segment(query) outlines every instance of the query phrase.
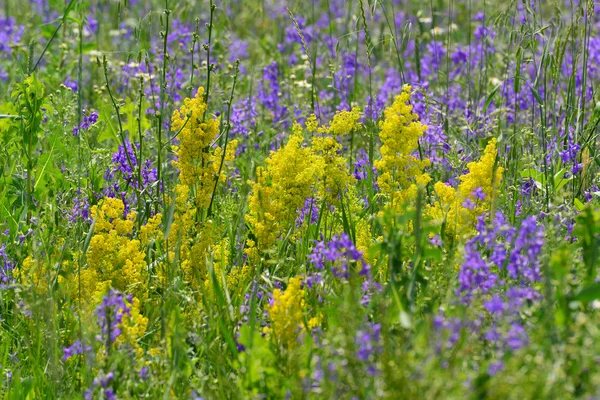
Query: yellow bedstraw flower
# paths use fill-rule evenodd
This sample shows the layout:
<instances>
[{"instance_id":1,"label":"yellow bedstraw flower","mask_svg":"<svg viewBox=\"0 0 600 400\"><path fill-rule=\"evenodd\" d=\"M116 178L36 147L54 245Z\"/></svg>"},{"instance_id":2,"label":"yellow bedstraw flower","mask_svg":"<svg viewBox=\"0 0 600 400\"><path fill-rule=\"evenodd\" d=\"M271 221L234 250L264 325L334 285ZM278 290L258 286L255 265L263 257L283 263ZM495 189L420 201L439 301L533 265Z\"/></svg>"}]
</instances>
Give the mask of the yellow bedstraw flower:
<instances>
[{"instance_id":1,"label":"yellow bedstraw flower","mask_svg":"<svg viewBox=\"0 0 600 400\"><path fill-rule=\"evenodd\" d=\"M145 225L140 228L139 237L142 243L147 246L151 240L160 240L163 235L162 231L160 230L160 226L162 222L162 214L159 213L149 218Z\"/></svg>"},{"instance_id":2,"label":"yellow bedstraw flower","mask_svg":"<svg viewBox=\"0 0 600 400\"><path fill-rule=\"evenodd\" d=\"M480 160L476 162L467 163L467 168L469 169L469 173L460 177L461 182L458 187L459 193L465 198L469 197L475 202L475 193L477 189L481 189L486 196L485 200L489 202L494 195L496 190L502 179L504 168L496 165L497 152L496 139L492 138L488 143Z\"/></svg>"},{"instance_id":3,"label":"yellow bedstraw flower","mask_svg":"<svg viewBox=\"0 0 600 400\"><path fill-rule=\"evenodd\" d=\"M318 128L318 122L316 117L315 114L312 114L306 119L305 124L307 131L311 133L315 132Z\"/></svg>"},{"instance_id":4,"label":"yellow bedstraw flower","mask_svg":"<svg viewBox=\"0 0 600 400\"><path fill-rule=\"evenodd\" d=\"M295 347L297 343L298 333L304 329L303 322L303 313L305 308L304 291L301 287L302 281L302 277L291 277L287 287L284 291L274 288L273 295L272 305L267 307L271 321L271 330L275 339L285 347L290 348Z\"/></svg>"},{"instance_id":5,"label":"yellow bedstraw flower","mask_svg":"<svg viewBox=\"0 0 600 400\"><path fill-rule=\"evenodd\" d=\"M14 278L21 279L22 284L26 286L32 285L38 294L45 293L51 286L56 275L56 272L46 266L45 262L34 258L31 256L27 256L22 262L20 266L17 266L12 272ZM58 283L62 283L62 277L58 276Z\"/></svg>"},{"instance_id":6,"label":"yellow bedstraw flower","mask_svg":"<svg viewBox=\"0 0 600 400\"><path fill-rule=\"evenodd\" d=\"M318 186L318 190L319 197L326 200L328 204L339 206L340 194L345 193L350 185L354 184L355 180L354 176L348 171L347 160L339 154L339 150L343 147L332 137L313 137L311 148L317 159L321 167L320 176L320 182Z\"/></svg>"},{"instance_id":7,"label":"yellow bedstraw flower","mask_svg":"<svg viewBox=\"0 0 600 400\"><path fill-rule=\"evenodd\" d=\"M356 129L360 129L361 125L360 120L360 107L353 107L351 111L342 110L337 112L330 123L328 130L329 134L340 135L347 134Z\"/></svg>"},{"instance_id":8,"label":"yellow bedstraw flower","mask_svg":"<svg viewBox=\"0 0 600 400\"><path fill-rule=\"evenodd\" d=\"M205 220L208 214L205 210L209 207L217 179L220 183L226 181L228 166L234 157L237 140L229 141L225 154L223 148L215 145L219 131L219 120L205 115L207 108L204 98L204 88L200 87L193 99L185 99L181 108L173 113L172 122L172 131L178 132L180 143L174 149L178 160L173 164L180 170L179 177L180 184L176 186L175 212L169 237L170 251L178 251L185 281L196 288L205 283L207 276L207 263L213 259L215 250L227 245L223 239L223 231L209 220Z\"/></svg>"},{"instance_id":9,"label":"yellow bedstraw flower","mask_svg":"<svg viewBox=\"0 0 600 400\"><path fill-rule=\"evenodd\" d=\"M179 146L173 146L178 159L172 163L179 169L179 180L183 185L196 186L195 197L197 207L208 208L214 187L215 179L225 180L226 176L223 170L218 176L223 150L219 147L212 147L219 133L219 121L214 118L204 118L207 106L204 100L204 88L200 87L193 99L186 98L180 109L174 111L172 119L172 130L179 133ZM233 140L228 143L225 161L233 161L237 140Z\"/></svg>"},{"instance_id":10,"label":"yellow bedstraw flower","mask_svg":"<svg viewBox=\"0 0 600 400\"><path fill-rule=\"evenodd\" d=\"M144 298L146 293L146 286L140 283L145 281L146 268L145 255L140 240L130 238L133 227L134 213L128 214L127 219L123 217L124 204L120 199L106 198L100 208L93 206L91 210L92 216L96 221L93 235L90 242L86 256L89 271L81 274L86 276L82 283L82 292L87 298L94 293L101 291L108 285L126 293L133 293ZM87 286L83 285L84 281Z\"/></svg>"},{"instance_id":11,"label":"yellow bedstraw flower","mask_svg":"<svg viewBox=\"0 0 600 400\"><path fill-rule=\"evenodd\" d=\"M482 156L479 161L467 164L469 172L459 178L460 182L457 190L439 181L433 186L438 199L427 211L428 215L433 218L444 222L446 238L452 240L456 238L474 233L476 218L489 210L502 179L504 168L496 164L497 154L496 141L494 137L487 145Z\"/></svg>"},{"instance_id":12,"label":"yellow bedstraw flower","mask_svg":"<svg viewBox=\"0 0 600 400\"><path fill-rule=\"evenodd\" d=\"M121 329L121 333L116 341L118 347L122 347L124 346L132 350L139 359L142 356L144 352L139 343L140 339L145 335L148 325L148 319L141 314L141 307L139 298L134 297L130 305L130 310L129 314L124 314L123 319L119 327Z\"/></svg>"},{"instance_id":13,"label":"yellow bedstraw flower","mask_svg":"<svg viewBox=\"0 0 600 400\"><path fill-rule=\"evenodd\" d=\"M381 192L388 200L387 206L399 211L402 206L416 197L417 185L425 185L430 181L430 177L422 170L431 164L428 159L421 160L414 155L417 151L419 139L428 127L419 121L419 116L412 111L413 107L409 103L411 95L411 86L405 85L401 94L396 97L394 103L384 111L384 120L380 122L380 137L382 144L380 151L381 159L375 161L374 165L380 173L377 182Z\"/></svg>"},{"instance_id":14,"label":"yellow bedstraw flower","mask_svg":"<svg viewBox=\"0 0 600 400\"><path fill-rule=\"evenodd\" d=\"M272 151L266 162L267 168L258 167L256 171L256 180L251 183L251 194L249 198L249 212L246 216L246 220L249 224L256 239L256 249L265 250L273 246L280 235L291 227L297 216L297 210L302 207L306 198L312 195L312 189L322 169L319 158L314 155L310 148L301 147L303 140L301 127L295 124L291 135L287 143L277 151Z\"/></svg>"}]
</instances>

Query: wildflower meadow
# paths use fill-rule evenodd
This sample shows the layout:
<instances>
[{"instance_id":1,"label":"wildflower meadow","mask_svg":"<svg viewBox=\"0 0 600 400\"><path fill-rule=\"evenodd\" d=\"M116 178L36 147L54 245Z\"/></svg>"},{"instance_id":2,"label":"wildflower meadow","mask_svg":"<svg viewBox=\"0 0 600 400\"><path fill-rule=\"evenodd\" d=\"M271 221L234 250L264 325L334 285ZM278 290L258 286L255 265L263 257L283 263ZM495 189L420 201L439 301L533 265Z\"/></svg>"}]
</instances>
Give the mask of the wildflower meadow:
<instances>
[{"instance_id":1,"label":"wildflower meadow","mask_svg":"<svg viewBox=\"0 0 600 400\"><path fill-rule=\"evenodd\" d=\"M0 397L12 399L599 399L600 389L600 92L600 1L583 0L0 0Z\"/></svg>"}]
</instances>

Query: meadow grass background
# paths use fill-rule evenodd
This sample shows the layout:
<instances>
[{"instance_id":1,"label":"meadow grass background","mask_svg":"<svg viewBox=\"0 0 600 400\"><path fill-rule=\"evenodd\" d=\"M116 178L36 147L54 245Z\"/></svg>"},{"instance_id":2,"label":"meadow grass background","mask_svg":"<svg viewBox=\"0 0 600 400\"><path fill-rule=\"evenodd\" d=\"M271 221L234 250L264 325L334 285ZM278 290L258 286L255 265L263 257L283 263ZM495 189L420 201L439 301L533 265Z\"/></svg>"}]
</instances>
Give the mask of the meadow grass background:
<instances>
[{"instance_id":1,"label":"meadow grass background","mask_svg":"<svg viewBox=\"0 0 600 400\"><path fill-rule=\"evenodd\" d=\"M466 0L164 1L2 0L0 4L0 389L4 398L202 398L206 399L545 398L596 398L600 396L600 286L597 272L600 238L598 130L600 110L596 88L600 80L600 21L596 1L556 0Z\"/></svg>"}]
</instances>

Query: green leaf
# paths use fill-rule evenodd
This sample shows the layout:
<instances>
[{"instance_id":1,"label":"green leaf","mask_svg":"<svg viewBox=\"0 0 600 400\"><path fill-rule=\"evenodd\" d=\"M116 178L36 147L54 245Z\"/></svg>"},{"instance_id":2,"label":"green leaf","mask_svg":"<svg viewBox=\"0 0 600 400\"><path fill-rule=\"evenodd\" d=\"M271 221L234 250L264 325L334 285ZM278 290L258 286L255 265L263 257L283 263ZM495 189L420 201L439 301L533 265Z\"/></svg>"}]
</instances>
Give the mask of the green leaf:
<instances>
[{"instance_id":1,"label":"green leaf","mask_svg":"<svg viewBox=\"0 0 600 400\"><path fill-rule=\"evenodd\" d=\"M544 176L543 173L538 171L534 169L526 169L520 172L520 176L524 178L530 178L538 181L542 181Z\"/></svg>"},{"instance_id":2,"label":"green leaf","mask_svg":"<svg viewBox=\"0 0 600 400\"><path fill-rule=\"evenodd\" d=\"M598 299L600 299L600 284L597 283L584 288L571 298L572 300L577 301L584 303L588 303Z\"/></svg>"},{"instance_id":3,"label":"green leaf","mask_svg":"<svg viewBox=\"0 0 600 400\"><path fill-rule=\"evenodd\" d=\"M534 97L538 103L540 105L544 105L544 103L539 93L535 87L531 86L531 90Z\"/></svg>"},{"instance_id":4,"label":"green leaf","mask_svg":"<svg viewBox=\"0 0 600 400\"><path fill-rule=\"evenodd\" d=\"M483 109L484 114L487 110L493 99L493 98L498 91L503 82L499 82L501 83L497 84L488 96L486 100Z\"/></svg>"}]
</instances>

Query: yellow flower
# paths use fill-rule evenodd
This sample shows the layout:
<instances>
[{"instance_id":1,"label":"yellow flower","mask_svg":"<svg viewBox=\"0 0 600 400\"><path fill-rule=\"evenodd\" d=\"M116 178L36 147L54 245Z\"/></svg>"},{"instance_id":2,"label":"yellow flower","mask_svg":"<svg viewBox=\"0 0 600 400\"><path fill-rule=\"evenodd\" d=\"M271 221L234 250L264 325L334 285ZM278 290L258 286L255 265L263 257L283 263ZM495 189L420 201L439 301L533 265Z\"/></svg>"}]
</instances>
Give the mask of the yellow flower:
<instances>
[{"instance_id":1,"label":"yellow flower","mask_svg":"<svg viewBox=\"0 0 600 400\"><path fill-rule=\"evenodd\" d=\"M353 107L351 111L342 110L337 112L334 116L332 120L328 129L328 132L335 135L340 135L347 134L354 130L362 128L360 121L360 107Z\"/></svg>"},{"instance_id":2,"label":"yellow flower","mask_svg":"<svg viewBox=\"0 0 600 400\"><path fill-rule=\"evenodd\" d=\"M106 198L99 209L95 205L92 209L92 215L95 220L95 232L90 241L86 256L88 269L81 271L82 277L82 289L87 290L83 294L87 299L91 295L102 291L108 285L124 292L133 293L143 298L146 294L146 287L143 283L146 270L145 256L140 241L130 238L133 229L135 214L131 212L125 219L123 215L124 205L120 199Z\"/></svg>"},{"instance_id":3,"label":"yellow flower","mask_svg":"<svg viewBox=\"0 0 600 400\"><path fill-rule=\"evenodd\" d=\"M418 116L412 111L412 107L409 103L411 95L411 86L405 85L401 94L396 97L394 103L384 111L384 120L380 122L381 158L373 163L379 173L377 182L381 192L388 200L387 206L399 212L404 205L415 198L418 185L425 186L432 179L422 170L431 164L428 159L421 160L414 155L418 150L419 139L428 127L420 122Z\"/></svg>"},{"instance_id":4,"label":"yellow flower","mask_svg":"<svg viewBox=\"0 0 600 400\"><path fill-rule=\"evenodd\" d=\"M501 181L504 169L497 165L497 156L496 139L492 139L487 145L482 156L479 161L466 164L470 171L459 178L461 182L456 189L438 181L433 187L439 200L427 209L427 213L430 217L444 222L446 239L453 240L462 236L473 234L477 217L489 210ZM470 205L466 206L467 201Z\"/></svg>"},{"instance_id":5,"label":"yellow flower","mask_svg":"<svg viewBox=\"0 0 600 400\"><path fill-rule=\"evenodd\" d=\"M193 99L186 98L180 109L174 111L172 119L172 130L177 133L181 144L173 147L178 159L172 163L179 169L179 179L182 184L195 187L195 197L196 207L207 208L210 202L216 178L222 181L227 179L223 170L219 173L223 151L220 147L212 148L219 133L219 120L212 118L205 118L207 106L204 100L204 88L200 87ZM237 140L232 140L228 146L225 161L233 161Z\"/></svg>"},{"instance_id":6,"label":"yellow flower","mask_svg":"<svg viewBox=\"0 0 600 400\"><path fill-rule=\"evenodd\" d=\"M157 240L161 239L163 235L159 228L161 224L162 220L162 214L159 213L148 219L145 225L140 228L139 237L143 245L148 245L152 239Z\"/></svg>"},{"instance_id":7,"label":"yellow flower","mask_svg":"<svg viewBox=\"0 0 600 400\"><path fill-rule=\"evenodd\" d=\"M43 261L37 260L30 255L23 260L22 264L12 271L13 276L18 279L20 278L23 285L32 285L37 293L40 294L46 292L50 287L54 278L55 273L45 266Z\"/></svg>"},{"instance_id":8,"label":"yellow flower","mask_svg":"<svg viewBox=\"0 0 600 400\"><path fill-rule=\"evenodd\" d=\"M355 180L354 176L349 173L346 159L338 153L342 147L333 137L313 137L311 148L316 157L320 170L319 196L327 201L328 204L339 205L340 194L345 193L350 185L354 184Z\"/></svg>"},{"instance_id":9,"label":"yellow flower","mask_svg":"<svg viewBox=\"0 0 600 400\"><path fill-rule=\"evenodd\" d=\"M289 281L288 285L285 291L278 289L273 290L273 304L267 307L271 321L271 329L276 339L284 346L288 348L294 348L297 343L298 333L304 329L303 324L303 312L305 307L304 290L301 289L302 277L292 277Z\"/></svg>"},{"instance_id":10,"label":"yellow flower","mask_svg":"<svg viewBox=\"0 0 600 400\"><path fill-rule=\"evenodd\" d=\"M129 305L130 309L129 314L124 314L123 319L119 327L121 329L121 333L116 341L119 348L125 345L135 352L138 358L142 356L144 352L139 343L139 342L146 332L148 324L148 319L141 314L140 300L138 298L134 297Z\"/></svg>"},{"instance_id":11,"label":"yellow flower","mask_svg":"<svg viewBox=\"0 0 600 400\"><path fill-rule=\"evenodd\" d=\"M311 114L306 120L305 123L306 129L307 127L308 132L312 133L316 131L318 128L318 122L316 117L315 114Z\"/></svg>"},{"instance_id":12,"label":"yellow flower","mask_svg":"<svg viewBox=\"0 0 600 400\"><path fill-rule=\"evenodd\" d=\"M256 171L256 180L251 183L251 194L249 200L249 212L246 216L246 220L249 224L256 239L256 247L261 250L265 250L273 246L282 233L292 227L297 215L297 210L302 207L306 198L312 195L314 186L322 167L318 159L309 148L302 147L303 140L301 127L295 124L293 128L293 132L286 145L276 151L272 151L266 162L268 168L258 167Z\"/></svg>"},{"instance_id":13,"label":"yellow flower","mask_svg":"<svg viewBox=\"0 0 600 400\"><path fill-rule=\"evenodd\" d=\"M464 199L468 197L475 201L474 193L477 188L481 189L486 196L486 200L490 201L501 181L504 169L496 164L497 150L495 137L487 145L481 158L480 161L468 163L467 166L469 173L460 177L460 183L458 189L459 192Z\"/></svg>"},{"instance_id":14,"label":"yellow flower","mask_svg":"<svg viewBox=\"0 0 600 400\"><path fill-rule=\"evenodd\" d=\"M179 183L175 188L175 212L169 236L169 252L177 252L181 261L181 268L186 282L195 288L205 283L207 276L207 262L214 262L216 250L227 244L223 239L223 230L206 218L216 182L226 182L228 166L234 158L237 140L229 141L226 151L215 144L219 131L219 120L205 115L207 108L204 98L204 88L200 87L193 99L185 99L181 108L173 113L172 122L172 130L177 133L181 143L174 148L177 158L174 164L179 170ZM151 233L153 228L161 223L152 219L147 222L148 230L141 229L140 236L143 243L159 233ZM226 258L221 265L225 271Z\"/></svg>"}]
</instances>

